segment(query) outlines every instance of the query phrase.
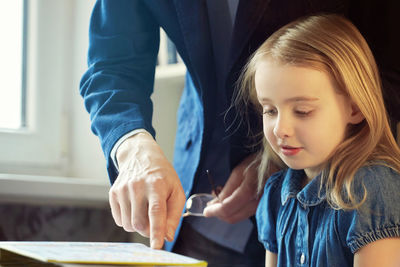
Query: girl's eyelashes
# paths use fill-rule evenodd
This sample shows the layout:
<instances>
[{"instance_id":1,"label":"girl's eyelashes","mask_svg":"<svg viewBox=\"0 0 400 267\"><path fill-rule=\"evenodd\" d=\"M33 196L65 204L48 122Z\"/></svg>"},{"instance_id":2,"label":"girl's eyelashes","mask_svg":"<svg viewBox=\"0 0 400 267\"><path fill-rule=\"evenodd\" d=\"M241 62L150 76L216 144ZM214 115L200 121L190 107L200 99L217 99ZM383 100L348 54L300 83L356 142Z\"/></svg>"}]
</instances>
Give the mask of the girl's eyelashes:
<instances>
[{"instance_id":1,"label":"girl's eyelashes","mask_svg":"<svg viewBox=\"0 0 400 267\"><path fill-rule=\"evenodd\" d=\"M293 111L295 115L302 117L306 117L312 114L313 110L309 109L296 109ZM277 114L278 112L276 108L263 108L263 112L262 110L263 115L272 116L278 115Z\"/></svg>"},{"instance_id":2,"label":"girl's eyelashes","mask_svg":"<svg viewBox=\"0 0 400 267\"><path fill-rule=\"evenodd\" d=\"M295 110L295 113L300 116L307 116L311 115L311 114L313 110Z\"/></svg>"},{"instance_id":3,"label":"girl's eyelashes","mask_svg":"<svg viewBox=\"0 0 400 267\"><path fill-rule=\"evenodd\" d=\"M263 110L263 114L265 115L272 116L276 114L277 114L277 110L274 108L264 108Z\"/></svg>"}]
</instances>

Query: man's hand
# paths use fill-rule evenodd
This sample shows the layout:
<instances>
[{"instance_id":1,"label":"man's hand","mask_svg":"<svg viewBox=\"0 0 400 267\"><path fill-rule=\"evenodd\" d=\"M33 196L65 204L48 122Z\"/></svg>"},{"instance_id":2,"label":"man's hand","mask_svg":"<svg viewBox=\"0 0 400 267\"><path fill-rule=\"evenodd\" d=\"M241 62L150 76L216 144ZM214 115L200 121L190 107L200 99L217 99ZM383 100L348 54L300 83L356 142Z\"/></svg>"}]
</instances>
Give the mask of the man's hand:
<instances>
[{"instance_id":1,"label":"man's hand","mask_svg":"<svg viewBox=\"0 0 400 267\"><path fill-rule=\"evenodd\" d=\"M142 235L150 238L150 243L152 248L160 249L163 246L164 240L172 241L182 213L185 202L185 196L179 179L173 167L166 158L161 149L150 134L146 133L139 133L124 141L117 150L117 159L119 167L119 174L109 192L109 200L113 217L117 225L130 232L136 231Z\"/></svg>"},{"instance_id":2,"label":"man's hand","mask_svg":"<svg viewBox=\"0 0 400 267\"><path fill-rule=\"evenodd\" d=\"M255 155L250 155L239 164L232 172L227 182L218 196L219 201L215 201L209 204L204 211L204 215L207 217L216 217L229 223L235 223L247 218L255 214L259 200L257 193L257 170L258 164L250 164L255 160Z\"/></svg>"}]
</instances>

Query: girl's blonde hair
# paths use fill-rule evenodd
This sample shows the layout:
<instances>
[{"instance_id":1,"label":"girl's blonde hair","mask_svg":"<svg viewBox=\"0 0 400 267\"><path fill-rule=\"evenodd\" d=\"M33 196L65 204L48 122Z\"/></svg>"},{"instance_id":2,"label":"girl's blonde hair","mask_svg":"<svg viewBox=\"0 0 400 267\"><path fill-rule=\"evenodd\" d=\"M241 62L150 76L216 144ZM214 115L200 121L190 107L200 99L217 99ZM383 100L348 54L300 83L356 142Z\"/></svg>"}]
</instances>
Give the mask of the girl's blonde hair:
<instances>
[{"instance_id":1,"label":"girl's blonde hair","mask_svg":"<svg viewBox=\"0 0 400 267\"><path fill-rule=\"evenodd\" d=\"M356 199L352 190L352 184L355 173L360 167L376 163L388 166L395 170L400 172L400 150L390 130L381 90L381 83L377 66L371 51L365 40L355 26L342 16L331 14L322 14L299 19L281 28L267 39L255 52L245 67L239 80L239 85L234 102L235 107L244 115L255 111L259 112L261 120L261 107L257 99L254 78L259 62L268 58L283 64L290 64L314 69L325 72L336 81L339 93L348 96L357 106L365 119L360 124L350 127L346 140L338 146L329 159L322 173L323 184L326 188L328 202L333 208L352 209L359 207L365 199L366 191L362 200ZM257 159L262 161L259 168L259 190L263 186L271 162L283 166L285 165L273 151L264 137L262 137L264 146Z\"/></svg>"}]
</instances>

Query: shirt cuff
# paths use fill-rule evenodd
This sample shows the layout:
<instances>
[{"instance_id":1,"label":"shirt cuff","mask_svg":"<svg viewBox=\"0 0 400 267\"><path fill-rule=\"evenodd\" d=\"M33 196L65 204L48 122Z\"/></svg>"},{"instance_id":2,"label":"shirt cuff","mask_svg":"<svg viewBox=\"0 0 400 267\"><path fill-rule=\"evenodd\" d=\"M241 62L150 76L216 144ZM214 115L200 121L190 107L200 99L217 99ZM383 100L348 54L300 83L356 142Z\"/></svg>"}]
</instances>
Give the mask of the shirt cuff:
<instances>
[{"instance_id":1,"label":"shirt cuff","mask_svg":"<svg viewBox=\"0 0 400 267\"><path fill-rule=\"evenodd\" d=\"M118 162L117 164L116 155L117 150L122 143L127 139L130 137L139 133L146 133L150 134L149 132L144 129L136 129L130 132L129 132L120 138L115 144L112 149L110 153L110 158L111 158L116 169L119 171Z\"/></svg>"}]
</instances>

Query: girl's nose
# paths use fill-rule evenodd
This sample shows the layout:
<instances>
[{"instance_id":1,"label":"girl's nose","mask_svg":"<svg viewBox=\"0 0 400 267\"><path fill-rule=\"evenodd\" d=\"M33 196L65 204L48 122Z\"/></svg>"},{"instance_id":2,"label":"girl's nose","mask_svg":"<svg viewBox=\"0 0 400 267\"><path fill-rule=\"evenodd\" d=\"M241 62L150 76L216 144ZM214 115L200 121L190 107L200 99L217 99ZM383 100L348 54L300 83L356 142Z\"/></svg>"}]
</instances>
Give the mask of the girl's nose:
<instances>
[{"instance_id":1,"label":"girl's nose","mask_svg":"<svg viewBox=\"0 0 400 267\"><path fill-rule=\"evenodd\" d=\"M287 118L283 118L282 116L278 116L277 120L276 121L275 126L273 130L274 135L279 138L282 139L289 137L292 135L292 127L289 119Z\"/></svg>"}]
</instances>

